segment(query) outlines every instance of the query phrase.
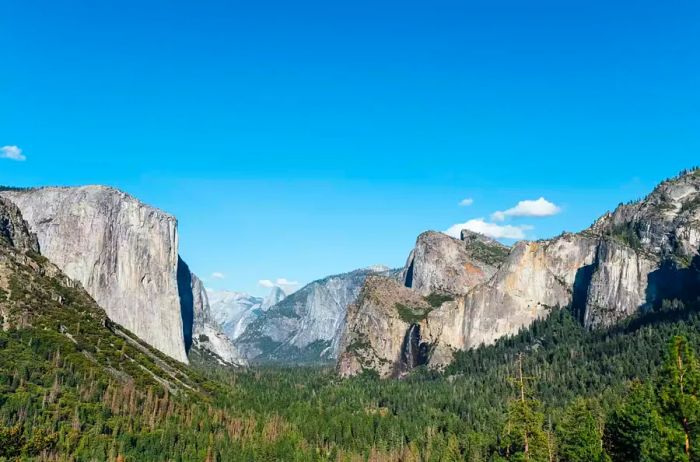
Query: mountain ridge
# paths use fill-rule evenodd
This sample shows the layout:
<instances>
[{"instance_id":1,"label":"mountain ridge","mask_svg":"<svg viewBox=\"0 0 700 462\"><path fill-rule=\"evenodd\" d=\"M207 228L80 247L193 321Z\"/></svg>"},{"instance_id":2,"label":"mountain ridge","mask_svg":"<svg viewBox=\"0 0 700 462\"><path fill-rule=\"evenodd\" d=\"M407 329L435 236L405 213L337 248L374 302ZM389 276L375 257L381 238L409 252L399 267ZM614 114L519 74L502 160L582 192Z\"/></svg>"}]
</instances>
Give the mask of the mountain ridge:
<instances>
[{"instance_id":1,"label":"mountain ridge","mask_svg":"<svg viewBox=\"0 0 700 462\"><path fill-rule=\"evenodd\" d=\"M615 324L640 310L654 309L665 299L693 295L698 278L697 272L690 266L697 262L700 243L700 170L693 169L660 184L641 201L618 206L613 212L606 213L589 228L579 233L564 233L551 239L517 242L491 276L470 287L464 284L454 289L455 298L430 311L419 321L387 324L375 312L381 293L365 297L366 302L352 308L358 312L347 318L361 320L346 326L344 346L338 368L342 376L353 375L368 367L379 371L382 376L393 375L406 347L401 341L414 324L420 327L420 334L427 337L417 342L432 351L424 363L441 368L450 361L454 352L492 343L504 335L512 334L545 316L555 307L571 307L584 325L591 328ZM445 245L437 246L433 257L426 260L439 277L445 273L433 261L443 263L455 260L441 257L453 255L454 243L440 238ZM387 329L368 335L366 330L369 325L384 325ZM359 338L364 348L348 348L356 345ZM403 274L408 274L410 267L408 263ZM461 281L449 276L446 281ZM452 268L458 275L461 268ZM427 289L441 289L434 285ZM382 339L394 339L389 343Z\"/></svg>"}]
</instances>

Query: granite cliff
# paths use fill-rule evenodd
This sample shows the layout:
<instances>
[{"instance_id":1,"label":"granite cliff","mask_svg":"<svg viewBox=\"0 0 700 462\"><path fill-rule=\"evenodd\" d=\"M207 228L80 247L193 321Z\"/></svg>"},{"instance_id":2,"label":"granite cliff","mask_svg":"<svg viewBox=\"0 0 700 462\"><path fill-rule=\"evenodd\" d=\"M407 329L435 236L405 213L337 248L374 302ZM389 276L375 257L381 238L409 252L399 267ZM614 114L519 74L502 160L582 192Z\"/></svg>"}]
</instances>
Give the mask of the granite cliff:
<instances>
[{"instance_id":1,"label":"granite cliff","mask_svg":"<svg viewBox=\"0 0 700 462\"><path fill-rule=\"evenodd\" d=\"M126 193L105 186L86 186L82 187L50 187L34 189L1 191L0 196L16 204L31 230L37 237L41 254L53 262L69 277L79 282L103 309L112 320L122 325L151 345L174 359L186 362L192 334L196 330L193 301L198 295L193 291L191 274L178 255L177 220L171 215L142 203Z\"/></svg>"},{"instance_id":2,"label":"granite cliff","mask_svg":"<svg viewBox=\"0 0 700 462\"><path fill-rule=\"evenodd\" d=\"M134 388L161 387L171 394L198 394L204 391L200 385L202 380L183 364L150 347L122 326L113 322L80 284L67 276L47 258L39 253L39 243L22 217L19 209L10 201L0 197L0 332L4 334L2 339L3 363L6 370L12 370L17 361L27 361L29 368L18 391L24 396L37 391L40 399L45 385L39 378L43 374L56 378L52 389L56 389L67 377L59 371L64 367L74 372L84 381L101 374L112 383ZM44 362L50 354L52 358L49 366ZM61 392L61 400L66 399Z\"/></svg>"},{"instance_id":3,"label":"granite cliff","mask_svg":"<svg viewBox=\"0 0 700 462\"><path fill-rule=\"evenodd\" d=\"M406 367L424 363L438 368L450 361L452 352L490 343L505 335L513 334L536 319L547 315L553 307L570 307L583 324L591 328L613 324L640 311L657 309L665 299L694 300L700 295L700 171L696 169L662 183L643 200L619 206L614 212L606 214L588 229L578 233L565 233L552 239L530 242L518 242L511 250L491 248L499 257L493 261L482 252L475 252L473 233L464 232L461 239L469 250L460 250L458 243L443 237L426 239L422 234L404 270L404 285L428 302L432 294L446 293L452 295L451 300L436 300L441 303L428 309L403 288L391 288L388 281L367 283L357 304L349 309L339 364L341 375L353 375L364 369L376 369L382 376L401 375ZM404 359L416 344L424 351L419 360L407 365ZM470 279L471 267L481 268L480 278ZM408 309L416 316L399 316ZM398 338L410 339L397 343Z\"/></svg>"}]
</instances>

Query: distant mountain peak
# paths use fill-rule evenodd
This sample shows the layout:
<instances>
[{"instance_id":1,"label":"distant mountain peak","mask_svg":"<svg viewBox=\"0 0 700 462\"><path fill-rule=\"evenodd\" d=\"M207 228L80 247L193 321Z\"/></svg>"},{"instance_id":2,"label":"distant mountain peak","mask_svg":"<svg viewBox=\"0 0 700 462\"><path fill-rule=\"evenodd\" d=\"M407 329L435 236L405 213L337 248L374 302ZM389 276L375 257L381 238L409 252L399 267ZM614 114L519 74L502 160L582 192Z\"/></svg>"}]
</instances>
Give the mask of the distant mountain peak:
<instances>
[{"instance_id":1,"label":"distant mountain peak","mask_svg":"<svg viewBox=\"0 0 700 462\"><path fill-rule=\"evenodd\" d=\"M271 307L282 301L287 295L281 287L277 286L273 286L268 294L264 299L260 308L264 311L266 311Z\"/></svg>"},{"instance_id":2,"label":"distant mountain peak","mask_svg":"<svg viewBox=\"0 0 700 462\"><path fill-rule=\"evenodd\" d=\"M365 268L364 269L371 272L386 272L392 269L385 265L381 264L374 264L376 265L371 265Z\"/></svg>"}]
</instances>

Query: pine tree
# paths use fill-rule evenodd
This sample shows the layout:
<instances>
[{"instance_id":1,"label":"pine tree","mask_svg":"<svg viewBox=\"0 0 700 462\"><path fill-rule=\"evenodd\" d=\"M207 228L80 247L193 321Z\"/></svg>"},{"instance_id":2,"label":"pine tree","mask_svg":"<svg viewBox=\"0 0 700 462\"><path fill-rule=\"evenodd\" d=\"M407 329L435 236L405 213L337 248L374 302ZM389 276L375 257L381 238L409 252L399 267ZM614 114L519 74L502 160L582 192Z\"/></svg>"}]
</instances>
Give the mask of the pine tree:
<instances>
[{"instance_id":1,"label":"pine tree","mask_svg":"<svg viewBox=\"0 0 700 462\"><path fill-rule=\"evenodd\" d=\"M507 419L503 433L503 439L501 447L501 451L507 460L516 461L541 462L549 462L550 458L549 450L550 446L547 434L544 430L545 417L541 410L541 403L529 396L529 391L526 383L528 378L523 376L522 359L522 354L519 354L517 362L517 376L513 379L518 395L509 402Z\"/></svg>"},{"instance_id":2,"label":"pine tree","mask_svg":"<svg viewBox=\"0 0 700 462\"><path fill-rule=\"evenodd\" d=\"M669 451L675 454L682 450L682 456L674 455L675 460L684 460L695 461L700 460L700 450L697 446L698 428L700 421L700 373L694 353L684 337L676 336L671 341L668 359L657 380L657 392L658 402L668 437Z\"/></svg>"},{"instance_id":3,"label":"pine tree","mask_svg":"<svg viewBox=\"0 0 700 462\"><path fill-rule=\"evenodd\" d=\"M604 460L604 453L602 440L604 420L601 411L583 398L577 398L566 409L556 433L559 446L559 454L562 462L595 462Z\"/></svg>"},{"instance_id":4,"label":"pine tree","mask_svg":"<svg viewBox=\"0 0 700 462\"><path fill-rule=\"evenodd\" d=\"M655 386L635 384L625 400L612 415L606 427L605 435L606 447L613 460L668 462L700 462L700 452L697 447L698 433L698 424L700 420L700 371L694 354L685 338L677 336L671 340L666 362L655 381Z\"/></svg>"}]
</instances>

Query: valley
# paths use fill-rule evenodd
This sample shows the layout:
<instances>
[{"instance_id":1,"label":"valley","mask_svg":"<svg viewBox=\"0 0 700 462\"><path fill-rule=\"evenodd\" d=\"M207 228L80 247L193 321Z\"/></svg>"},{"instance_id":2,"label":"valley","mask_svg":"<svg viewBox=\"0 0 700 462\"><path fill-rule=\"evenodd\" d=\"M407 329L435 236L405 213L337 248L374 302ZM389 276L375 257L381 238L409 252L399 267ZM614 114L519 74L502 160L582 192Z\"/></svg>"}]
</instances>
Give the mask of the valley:
<instances>
[{"instance_id":1,"label":"valley","mask_svg":"<svg viewBox=\"0 0 700 462\"><path fill-rule=\"evenodd\" d=\"M318 280L288 295L276 288L264 300L241 293L209 290L178 255L176 219L117 190L102 187L18 189L3 188L0 199L0 458L50 460L186 460L483 461L512 460L523 451L522 434L533 438L525 449L531 460L548 460L554 450L562 460L646 460L650 446L658 460L688 452L676 443L684 431L672 412L694 413L700 366L692 353L700 348L700 170L692 169L660 184L644 199L618 207L584 231L535 242L518 242L512 248L468 230L459 239L435 232L421 233L402 270L375 266ZM672 393L678 372L688 377L688 403ZM653 417L646 437L632 439L629 426ZM670 387L665 401L654 391ZM685 430L689 442L695 442L695 429ZM591 422L584 435L579 419Z\"/></svg>"}]
</instances>

